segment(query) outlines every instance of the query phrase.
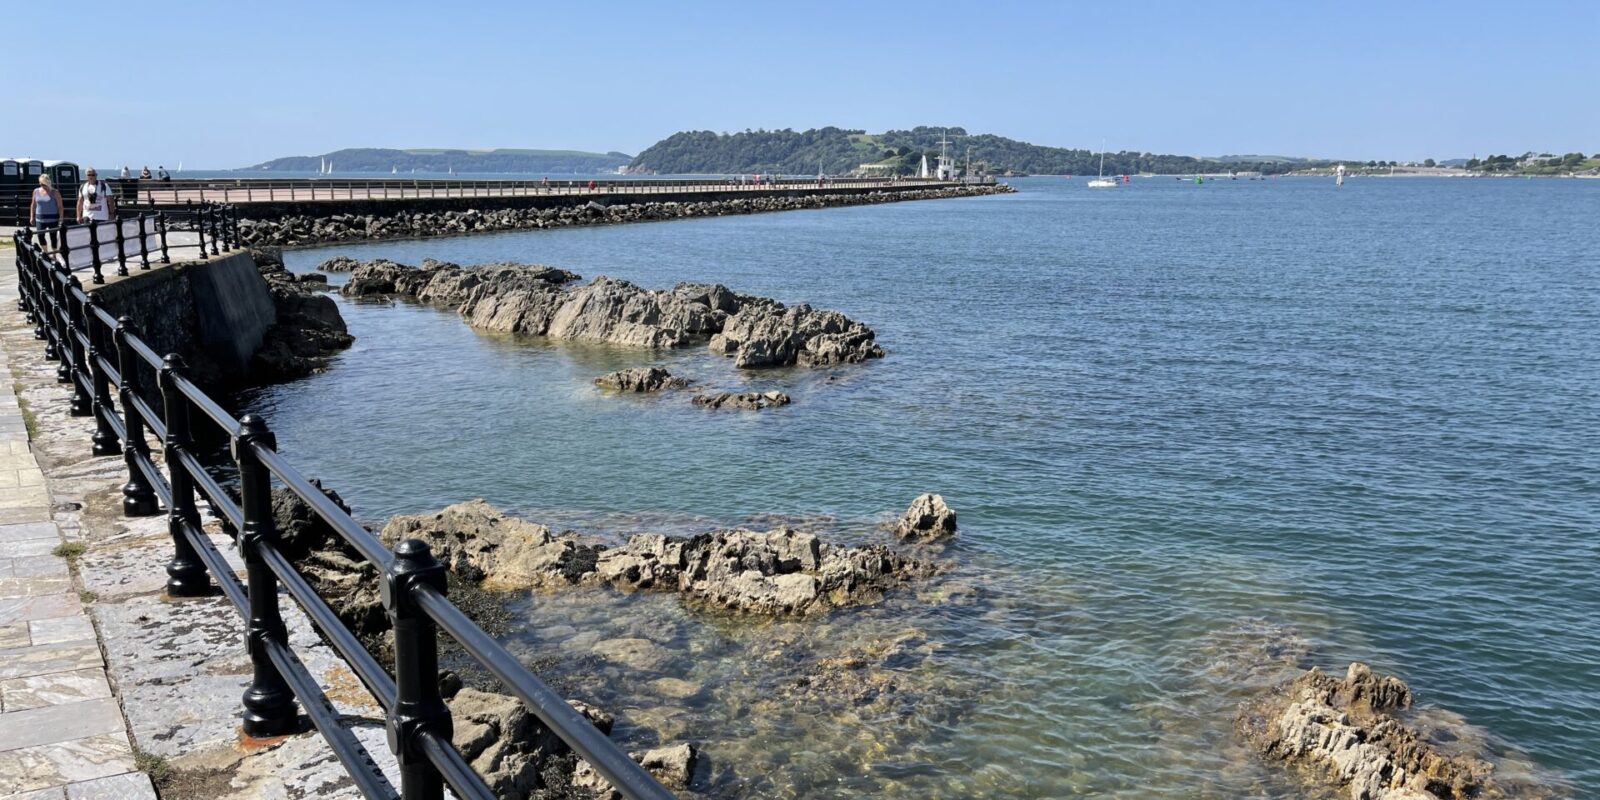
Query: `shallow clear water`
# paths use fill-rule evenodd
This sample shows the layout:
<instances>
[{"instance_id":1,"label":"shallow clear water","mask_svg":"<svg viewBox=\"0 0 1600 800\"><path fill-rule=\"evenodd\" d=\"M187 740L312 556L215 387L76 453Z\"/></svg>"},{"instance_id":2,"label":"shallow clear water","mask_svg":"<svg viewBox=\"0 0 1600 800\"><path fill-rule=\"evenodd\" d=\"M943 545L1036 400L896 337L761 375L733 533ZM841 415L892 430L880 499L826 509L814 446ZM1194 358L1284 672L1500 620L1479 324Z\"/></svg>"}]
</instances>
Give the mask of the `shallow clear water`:
<instances>
[{"instance_id":1,"label":"shallow clear water","mask_svg":"<svg viewBox=\"0 0 1600 800\"><path fill-rule=\"evenodd\" d=\"M969 602L932 604L905 592L879 608L800 623L745 625L682 610L671 598L588 593L522 598L529 627L516 641L548 673L622 714L619 733L636 741L686 736L705 743L715 793L727 796L1061 797L1067 794L1302 797L1299 783L1257 763L1232 740L1235 705L1297 654L1334 668L1356 658L1409 680L1421 703L1451 710L1490 735L1495 748L1600 793L1600 579L1595 578L1600 524L1600 182L1406 179L1183 182L1153 178L1099 193L1062 178L1030 178L1011 196L327 248L285 254L302 271L339 252L362 258L535 261L660 287L690 279L839 310L876 328L887 359L830 371L738 372L700 348L658 353L474 333L452 314L411 305L340 304L358 343L327 374L260 392L247 403L269 415L284 450L374 520L479 496L538 520L589 530L699 530L763 514L800 515L833 537L854 542L922 491L941 491L961 515L954 582L981 589ZM859 709L792 690L819 657L914 628L919 655L894 662L902 687ZM610 369L660 362L707 385L782 387L796 404L761 414L705 413L678 397L603 397L588 381ZM658 640L668 656L644 674L617 670L588 656L586 630ZM696 694L657 691L659 675L691 677Z\"/></svg>"}]
</instances>

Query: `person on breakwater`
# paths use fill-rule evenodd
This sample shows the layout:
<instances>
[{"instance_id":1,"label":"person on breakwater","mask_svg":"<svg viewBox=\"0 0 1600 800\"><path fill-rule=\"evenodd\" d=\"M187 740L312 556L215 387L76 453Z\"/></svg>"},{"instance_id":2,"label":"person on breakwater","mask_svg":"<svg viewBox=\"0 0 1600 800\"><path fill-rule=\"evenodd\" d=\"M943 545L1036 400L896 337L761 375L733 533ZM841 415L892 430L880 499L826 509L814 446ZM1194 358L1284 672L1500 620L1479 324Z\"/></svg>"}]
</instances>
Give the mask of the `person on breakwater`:
<instances>
[{"instance_id":1,"label":"person on breakwater","mask_svg":"<svg viewBox=\"0 0 1600 800\"><path fill-rule=\"evenodd\" d=\"M60 226L63 206L63 202L59 193L53 186L50 176L46 174L39 177L39 186L33 191L30 204L29 221L31 227L41 230L49 242L49 248L53 251L60 248Z\"/></svg>"},{"instance_id":2,"label":"person on breakwater","mask_svg":"<svg viewBox=\"0 0 1600 800\"><path fill-rule=\"evenodd\" d=\"M86 171L84 184L80 187L78 195L77 218L83 221L107 221L113 218L116 212L116 202L109 186L105 181L98 179L97 172L92 166Z\"/></svg>"}]
</instances>

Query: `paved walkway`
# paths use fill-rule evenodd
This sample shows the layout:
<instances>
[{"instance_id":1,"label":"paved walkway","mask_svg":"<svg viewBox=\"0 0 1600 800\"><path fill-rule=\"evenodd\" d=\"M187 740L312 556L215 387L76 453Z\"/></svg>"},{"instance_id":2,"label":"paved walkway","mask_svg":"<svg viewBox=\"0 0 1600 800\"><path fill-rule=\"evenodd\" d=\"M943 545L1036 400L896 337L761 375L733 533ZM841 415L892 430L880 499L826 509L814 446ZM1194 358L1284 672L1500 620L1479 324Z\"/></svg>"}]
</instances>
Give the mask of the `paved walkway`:
<instances>
[{"instance_id":1,"label":"paved walkway","mask_svg":"<svg viewBox=\"0 0 1600 800\"><path fill-rule=\"evenodd\" d=\"M83 606L65 554L73 541L54 521L45 478L31 450L28 426L13 390L0 391L0 796L35 799L156 798L150 779L136 768L134 752L118 701L113 695L94 626ZM0 285L0 313L15 313L15 276ZM7 354L0 349L0 373L10 385L11 371Z\"/></svg>"}]
</instances>

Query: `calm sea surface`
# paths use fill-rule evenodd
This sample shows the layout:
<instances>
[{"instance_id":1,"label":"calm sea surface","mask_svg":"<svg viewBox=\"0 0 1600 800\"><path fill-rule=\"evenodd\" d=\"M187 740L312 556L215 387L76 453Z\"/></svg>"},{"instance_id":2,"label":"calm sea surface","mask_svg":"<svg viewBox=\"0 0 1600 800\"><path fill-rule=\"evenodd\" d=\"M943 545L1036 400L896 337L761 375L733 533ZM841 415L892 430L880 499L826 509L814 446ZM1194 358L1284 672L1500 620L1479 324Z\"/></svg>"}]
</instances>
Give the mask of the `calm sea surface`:
<instances>
[{"instance_id":1,"label":"calm sea surface","mask_svg":"<svg viewBox=\"0 0 1600 800\"><path fill-rule=\"evenodd\" d=\"M1528 773L1600 792L1600 181L1393 179L1182 182L1160 177L1097 193L1079 179L1028 178L1009 196L398 243L334 246L286 254L298 271L340 252L365 259L540 262L659 287L690 279L839 310L874 327L889 357L837 370L740 373L700 347L659 353L475 333L450 313L404 304L339 304L358 343L327 373L245 399L271 419L283 449L374 520L480 496L539 521L590 532L696 531L778 514L850 543L882 536L872 528L923 491L940 491L960 514L961 536L944 555L960 565L949 581L828 619L756 624L682 610L673 598L583 591L515 600L526 625L513 644L558 685L616 711L629 745L688 738L704 745L711 794L728 797L1306 796L1301 783L1256 761L1231 734L1236 705L1298 660L1338 669L1357 659L1402 676L1457 736L1495 751L1504 774ZM604 397L589 380L615 368L660 363L710 386L783 388L796 404L763 414L705 413L680 397ZM904 642L866 703L802 685L831 658L901 636ZM596 640L630 636L658 642L649 662L625 670L588 652Z\"/></svg>"}]
</instances>

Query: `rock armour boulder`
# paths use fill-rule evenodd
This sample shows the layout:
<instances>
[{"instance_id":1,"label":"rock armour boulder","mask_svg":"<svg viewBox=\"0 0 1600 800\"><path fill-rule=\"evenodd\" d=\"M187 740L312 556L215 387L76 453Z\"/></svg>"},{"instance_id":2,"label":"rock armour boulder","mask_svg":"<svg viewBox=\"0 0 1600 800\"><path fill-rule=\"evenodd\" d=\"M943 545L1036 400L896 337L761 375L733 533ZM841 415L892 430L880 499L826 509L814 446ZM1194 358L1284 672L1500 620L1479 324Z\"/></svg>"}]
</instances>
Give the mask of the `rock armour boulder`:
<instances>
[{"instance_id":1,"label":"rock armour boulder","mask_svg":"<svg viewBox=\"0 0 1600 800\"><path fill-rule=\"evenodd\" d=\"M726 392L696 395L692 401L694 405L711 409L759 410L784 406L792 402L787 394L775 391L757 392L734 393Z\"/></svg>"}]
</instances>

